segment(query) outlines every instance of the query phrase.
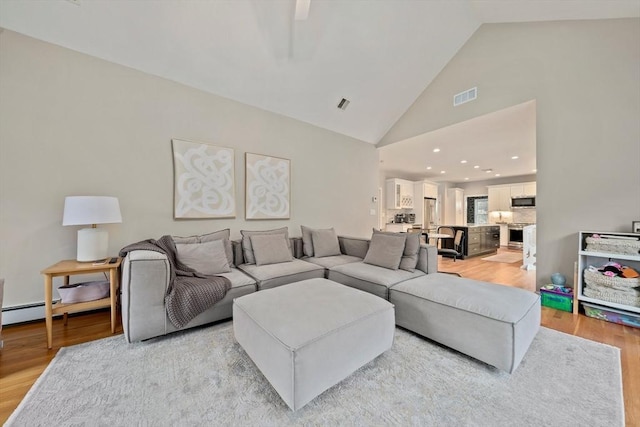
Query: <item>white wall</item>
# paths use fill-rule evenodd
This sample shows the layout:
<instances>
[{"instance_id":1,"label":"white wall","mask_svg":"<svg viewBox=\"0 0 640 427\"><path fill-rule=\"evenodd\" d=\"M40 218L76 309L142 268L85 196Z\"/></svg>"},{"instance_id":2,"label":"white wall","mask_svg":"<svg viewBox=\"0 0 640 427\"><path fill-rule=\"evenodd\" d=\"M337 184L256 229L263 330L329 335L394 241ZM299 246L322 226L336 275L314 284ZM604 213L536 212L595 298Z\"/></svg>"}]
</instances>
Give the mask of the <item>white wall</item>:
<instances>
[{"instance_id":1,"label":"white wall","mask_svg":"<svg viewBox=\"0 0 640 427\"><path fill-rule=\"evenodd\" d=\"M77 227L61 227L63 204L65 195L111 195L119 197L124 223L105 226L110 234L110 250L114 255L124 245L143 239L160 237L164 234L189 235L231 228L233 238L238 238L240 229L267 229L288 225L291 236L300 236L299 225L335 228L339 234L370 236L377 219L368 211L376 207L371 198L377 194L378 154L372 145L309 125L66 49L42 42L5 30L0 36L0 277L6 277L4 307L43 302L43 281L39 271L59 260L75 258ZM237 218L224 220L173 220L173 171L171 143L173 137L235 148ZM287 221L244 221L244 155L246 151L291 159L291 219Z\"/></svg>"},{"instance_id":2,"label":"white wall","mask_svg":"<svg viewBox=\"0 0 640 427\"><path fill-rule=\"evenodd\" d=\"M640 218L640 90L640 19L630 19L504 24L484 24L471 38L382 140L380 146L392 143L536 98L537 112L537 285L544 285L552 272L559 271L571 280L578 247L577 231L584 230L630 231L631 222ZM456 108L452 107L452 95L473 86L478 86L478 99Z\"/></svg>"}]
</instances>

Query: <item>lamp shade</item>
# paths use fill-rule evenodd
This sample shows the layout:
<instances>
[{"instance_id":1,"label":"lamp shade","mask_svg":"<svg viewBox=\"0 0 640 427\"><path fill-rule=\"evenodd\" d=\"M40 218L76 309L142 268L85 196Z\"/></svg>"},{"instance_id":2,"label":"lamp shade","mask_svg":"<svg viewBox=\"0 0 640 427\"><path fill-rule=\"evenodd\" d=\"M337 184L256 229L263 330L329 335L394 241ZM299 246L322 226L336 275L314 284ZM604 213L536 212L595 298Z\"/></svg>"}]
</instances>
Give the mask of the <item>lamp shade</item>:
<instances>
[{"instance_id":1,"label":"lamp shade","mask_svg":"<svg viewBox=\"0 0 640 427\"><path fill-rule=\"evenodd\" d=\"M122 219L118 200L116 197L100 196L67 196L65 200L63 219L63 226L114 223L121 223Z\"/></svg>"}]
</instances>

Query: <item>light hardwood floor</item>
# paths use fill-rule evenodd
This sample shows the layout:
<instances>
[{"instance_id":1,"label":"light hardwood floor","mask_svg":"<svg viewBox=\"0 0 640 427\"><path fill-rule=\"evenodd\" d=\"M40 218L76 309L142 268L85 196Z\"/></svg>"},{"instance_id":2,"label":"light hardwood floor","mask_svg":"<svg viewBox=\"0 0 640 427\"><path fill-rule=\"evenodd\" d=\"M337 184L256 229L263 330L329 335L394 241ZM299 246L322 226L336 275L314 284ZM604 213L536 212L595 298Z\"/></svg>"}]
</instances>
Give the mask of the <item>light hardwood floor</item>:
<instances>
[{"instance_id":1,"label":"light hardwood floor","mask_svg":"<svg viewBox=\"0 0 640 427\"><path fill-rule=\"evenodd\" d=\"M4 339L4 349L0 350L0 423L4 423L54 356L61 346L67 346L111 336L109 310L69 316L68 325L64 326L61 318L55 319L53 329L53 348L47 351L44 321L5 327L3 331ZM640 426L640 329L623 326L569 313L542 307L542 325L556 330L618 347L621 351L626 422L626 426ZM479 258L471 258L464 260L441 259L439 265L441 271L456 272L465 277L533 290L535 289L535 271L520 270L519 263L508 264L484 261ZM598 392L588 388L588 376L585 375L585 393ZM119 321L117 333L122 333L122 328Z\"/></svg>"}]
</instances>

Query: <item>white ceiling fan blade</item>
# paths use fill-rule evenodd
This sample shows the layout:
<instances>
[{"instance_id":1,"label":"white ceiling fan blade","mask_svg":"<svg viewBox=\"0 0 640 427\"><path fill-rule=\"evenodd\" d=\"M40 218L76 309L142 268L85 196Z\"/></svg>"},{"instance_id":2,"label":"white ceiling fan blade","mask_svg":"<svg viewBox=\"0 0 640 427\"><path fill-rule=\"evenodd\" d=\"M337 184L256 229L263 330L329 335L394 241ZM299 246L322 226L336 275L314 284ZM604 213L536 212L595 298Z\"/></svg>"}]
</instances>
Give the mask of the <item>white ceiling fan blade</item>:
<instances>
[{"instance_id":1,"label":"white ceiling fan blade","mask_svg":"<svg viewBox=\"0 0 640 427\"><path fill-rule=\"evenodd\" d=\"M296 0L295 11L295 20L297 21L306 20L308 17L310 5L310 0Z\"/></svg>"}]
</instances>

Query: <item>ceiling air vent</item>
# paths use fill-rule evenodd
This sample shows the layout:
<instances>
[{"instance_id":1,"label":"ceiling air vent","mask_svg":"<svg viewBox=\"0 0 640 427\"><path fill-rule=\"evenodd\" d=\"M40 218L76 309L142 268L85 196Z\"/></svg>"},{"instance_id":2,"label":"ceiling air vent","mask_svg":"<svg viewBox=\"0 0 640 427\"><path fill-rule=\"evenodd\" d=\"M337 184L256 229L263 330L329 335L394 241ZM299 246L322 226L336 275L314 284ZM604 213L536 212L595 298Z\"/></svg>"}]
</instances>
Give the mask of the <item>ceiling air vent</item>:
<instances>
[{"instance_id":1,"label":"ceiling air vent","mask_svg":"<svg viewBox=\"0 0 640 427\"><path fill-rule=\"evenodd\" d=\"M476 99L477 97L477 87L474 87L470 89L455 95L454 94L453 101L453 105L456 106L469 102Z\"/></svg>"},{"instance_id":2,"label":"ceiling air vent","mask_svg":"<svg viewBox=\"0 0 640 427\"><path fill-rule=\"evenodd\" d=\"M349 105L350 101L343 97L337 106L337 107L342 110L346 110L347 106Z\"/></svg>"}]
</instances>

